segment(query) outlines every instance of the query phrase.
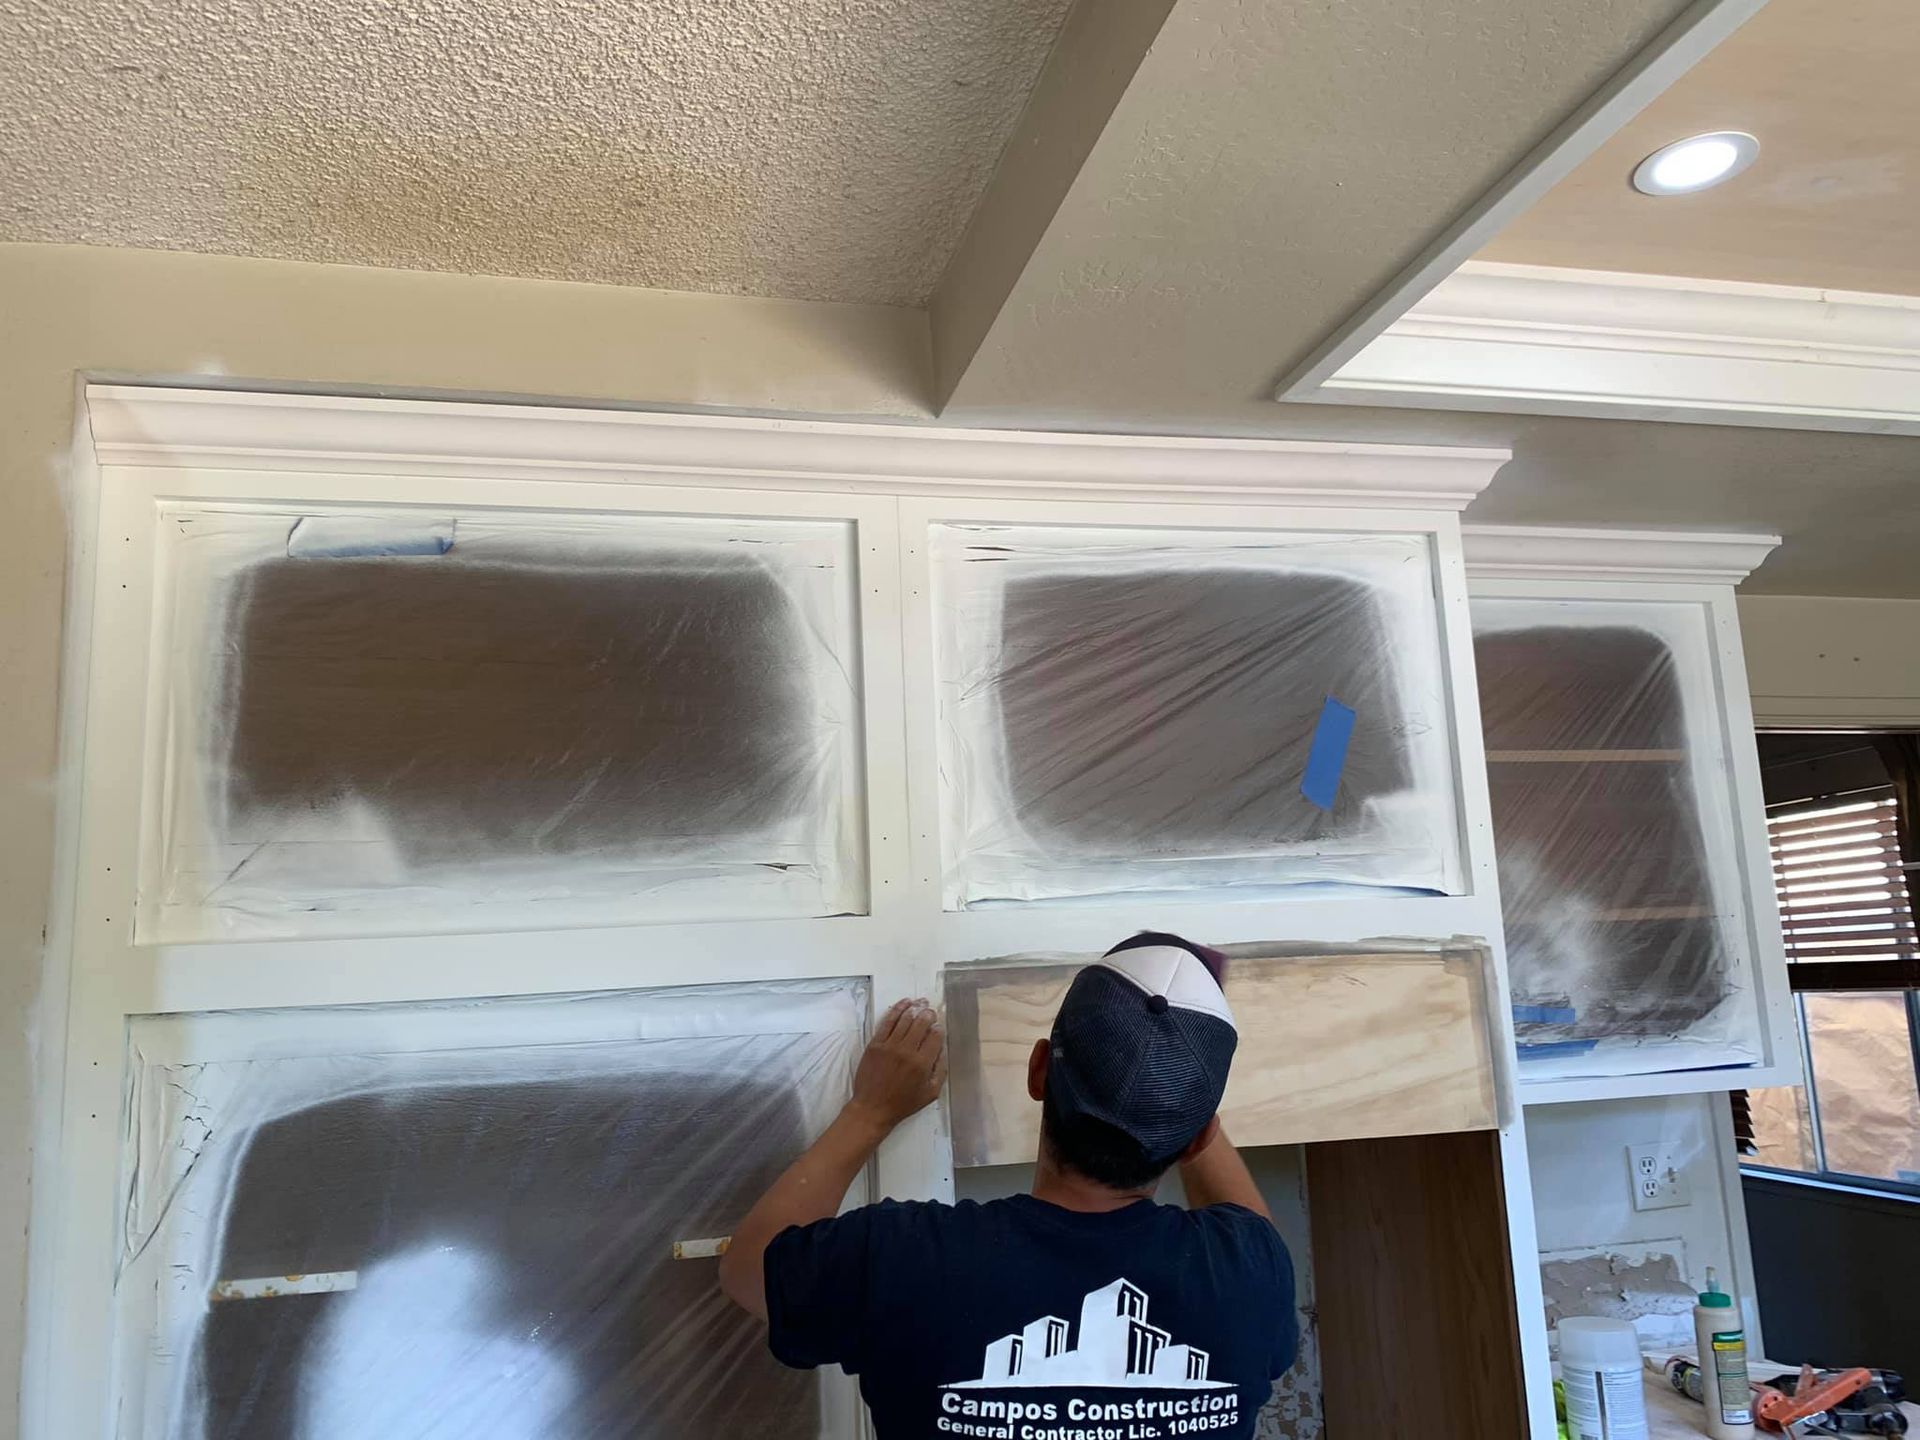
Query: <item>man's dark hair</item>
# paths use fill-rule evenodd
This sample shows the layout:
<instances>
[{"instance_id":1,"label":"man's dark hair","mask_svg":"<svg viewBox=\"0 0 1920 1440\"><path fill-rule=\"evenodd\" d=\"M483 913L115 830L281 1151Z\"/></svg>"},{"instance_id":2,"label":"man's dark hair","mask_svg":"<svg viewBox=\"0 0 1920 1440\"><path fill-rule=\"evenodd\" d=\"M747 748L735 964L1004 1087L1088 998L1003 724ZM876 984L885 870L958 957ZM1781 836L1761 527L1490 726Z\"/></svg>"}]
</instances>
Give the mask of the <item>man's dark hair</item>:
<instances>
[{"instance_id":1,"label":"man's dark hair","mask_svg":"<svg viewBox=\"0 0 1920 1440\"><path fill-rule=\"evenodd\" d=\"M1171 1167L1171 1159L1155 1165L1146 1157L1137 1141L1116 1127L1090 1116L1061 1116L1051 1088L1042 1097L1042 1140L1055 1162L1092 1181L1116 1190L1135 1190L1153 1183Z\"/></svg>"}]
</instances>

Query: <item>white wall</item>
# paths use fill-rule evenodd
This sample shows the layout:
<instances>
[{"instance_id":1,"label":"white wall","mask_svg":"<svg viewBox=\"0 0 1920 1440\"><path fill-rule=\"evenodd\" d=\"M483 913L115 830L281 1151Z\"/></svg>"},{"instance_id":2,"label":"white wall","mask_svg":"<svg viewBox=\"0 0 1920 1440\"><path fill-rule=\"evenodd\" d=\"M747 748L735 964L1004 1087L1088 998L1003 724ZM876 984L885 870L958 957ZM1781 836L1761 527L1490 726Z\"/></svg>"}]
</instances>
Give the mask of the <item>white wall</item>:
<instances>
[{"instance_id":1,"label":"white wall","mask_svg":"<svg viewBox=\"0 0 1920 1440\"><path fill-rule=\"evenodd\" d=\"M1738 606L1756 723L1776 727L1920 727L1920 600L1763 596L1740 596Z\"/></svg>"},{"instance_id":2,"label":"white wall","mask_svg":"<svg viewBox=\"0 0 1920 1440\"><path fill-rule=\"evenodd\" d=\"M1676 1340L1691 1344L1691 1301L1682 1289L1666 1294L1664 1263L1651 1257L1672 1254L1685 1287L1704 1288L1706 1267L1715 1267L1723 1285L1734 1284L1746 1307L1750 1332L1757 1337L1743 1207L1724 1093L1529 1106L1527 1129L1538 1237L1550 1310L1557 1296L1568 1313L1604 1313L1634 1319L1646 1347L1659 1349ZM1635 1211L1630 1187L1628 1148L1645 1142L1671 1145L1690 1200L1674 1208ZM1600 1280L1603 1266L1616 1272L1610 1288L1602 1281L1583 1304L1569 1301L1567 1280Z\"/></svg>"}]
</instances>

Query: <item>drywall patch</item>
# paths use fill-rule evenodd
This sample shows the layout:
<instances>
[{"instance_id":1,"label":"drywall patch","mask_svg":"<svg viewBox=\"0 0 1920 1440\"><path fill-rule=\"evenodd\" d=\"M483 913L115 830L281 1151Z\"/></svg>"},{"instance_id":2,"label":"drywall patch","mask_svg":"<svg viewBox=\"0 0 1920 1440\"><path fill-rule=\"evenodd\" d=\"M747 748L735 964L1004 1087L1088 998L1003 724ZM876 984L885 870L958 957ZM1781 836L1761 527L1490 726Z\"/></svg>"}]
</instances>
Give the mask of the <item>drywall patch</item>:
<instances>
[{"instance_id":1,"label":"drywall patch","mask_svg":"<svg viewBox=\"0 0 1920 1440\"><path fill-rule=\"evenodd\" d=\"M1274 1383L1272 1395L1259 1412L1255 1432L1256 1440L1318 1440L1324 1429L1320 1382L1320 1364L1317 1327L1309 1296L1299 1297L1299 1348L1294 1365Z\"/></svg>"},{"instance_id":2,"label":"drywall patch","mask_svg":"<svg viewBox=\"0 0 1920 1440\"><path fill-rule=\"evenodd\" d=\"M1541 1274L1548 1326L1555 1327L1568 1316L1598 1316L1632 1322L1644 1343L1685 1343L1691 1336L1691 1312L1696 1300L1695 1288L1685 1277L1684 1242L1677 1238L1632 1246L1548 1252L1541 1257Z\"/></svg>"}]
</instances>

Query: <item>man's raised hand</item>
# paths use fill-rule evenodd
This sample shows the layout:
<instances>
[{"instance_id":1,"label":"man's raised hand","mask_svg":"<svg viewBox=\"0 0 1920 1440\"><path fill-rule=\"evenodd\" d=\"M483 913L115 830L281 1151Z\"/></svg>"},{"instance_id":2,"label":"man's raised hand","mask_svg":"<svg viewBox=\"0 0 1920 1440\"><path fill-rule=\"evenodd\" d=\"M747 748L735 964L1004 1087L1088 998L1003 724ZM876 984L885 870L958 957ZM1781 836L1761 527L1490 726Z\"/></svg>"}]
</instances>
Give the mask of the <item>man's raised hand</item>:
<instances>
[{"instance_id":1,"label":"man's raised hand","mask_svg":"<svg viewBox=\"0 0 1920 1440\"><path fill-rule=\"evenodd\" d=\"M925 998L897 1001L881 1018L857 1068L848 1108L887 1132L937 1099L947 1074L946 1037L937 1013Z\"/></svg>"}]
</instances>

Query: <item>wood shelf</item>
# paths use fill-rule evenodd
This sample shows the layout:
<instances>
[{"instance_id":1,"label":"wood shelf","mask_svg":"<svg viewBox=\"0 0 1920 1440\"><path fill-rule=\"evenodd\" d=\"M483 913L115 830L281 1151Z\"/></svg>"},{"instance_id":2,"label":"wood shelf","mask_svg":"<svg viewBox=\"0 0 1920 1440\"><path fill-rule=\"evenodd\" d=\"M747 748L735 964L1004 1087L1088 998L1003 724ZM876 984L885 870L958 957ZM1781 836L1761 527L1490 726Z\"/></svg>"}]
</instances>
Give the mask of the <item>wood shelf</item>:
<instances>
[{"instance_id":1,"label":"wood shelf","mask_svg":"<svg viewBox=\"0 0 1920 1440\"><path fill-rule=\"evenodd\" d=\"M1487 762L1510 764L1543 763L1576 764L1649 762L1666 763L1685 761L1688 752L1680 749L1566 749L1562 750L1489 750L1486 754Z\"/></svg>"},{"instance_id":2,"label":"wood shelf","mask_svg":"<svg viewBox=\"0 0 1920 1440\"><path fill-rule=\"evenodd\" d=\"M1626 907L1602 912L1593 918L1603 923L1628 923L1656 921L1710 919L1714 913L1710 907L1698 905Z\"/></svg>"},{"instance_id":3,"label":"wood shelf","mask_svg":"<svg viewBox=\"0 0 1920 1440\"><path fill-rule=\"evenodd\" d=\"M1579 918L1581 924L1623 924L1712 919L1714 912L1710 907L1697 905L1626 907L1595 912ZM1557 916L1534 920L1524 915L1514 915L1508 923L1516 925L1537 924L1551 924L1557 927L1565 923Z\"/></svg>"}]
</instances>

